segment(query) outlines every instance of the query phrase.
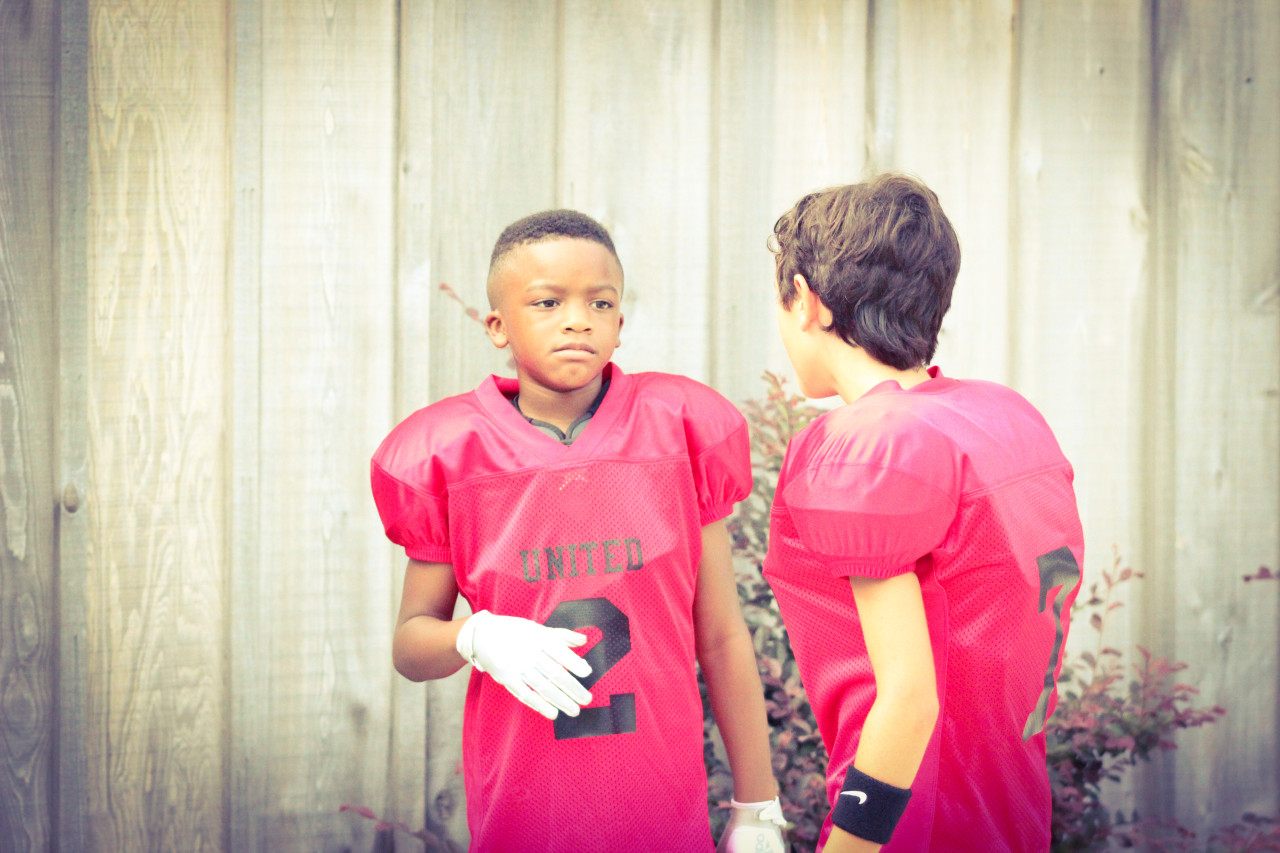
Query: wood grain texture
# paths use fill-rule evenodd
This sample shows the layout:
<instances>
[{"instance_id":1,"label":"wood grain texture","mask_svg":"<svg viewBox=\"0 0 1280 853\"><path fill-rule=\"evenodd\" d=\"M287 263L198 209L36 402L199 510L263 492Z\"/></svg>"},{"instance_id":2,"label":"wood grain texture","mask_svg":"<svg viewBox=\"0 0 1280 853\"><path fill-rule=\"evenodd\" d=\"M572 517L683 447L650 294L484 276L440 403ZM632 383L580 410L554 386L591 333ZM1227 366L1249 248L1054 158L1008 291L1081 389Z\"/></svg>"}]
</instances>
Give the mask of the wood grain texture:
<instances>
[{"instance_id":1,"label":"wood grain texture","mask_svg":"<svg viewBox=\"0 0 1280 853\"><path fill-rule=\"evenodd\" d=\"M712 284L708 328L712 358L712 384L735 401L761 395L760 375L766 369L790 375L791 370L776 330L773 256L765 248L776 218L807 192L864 178L867 164L868 99L868 6L865 0L827 0L823 2L721 3L717 20L712 169Z\"/></svg>"},{"instance_id":2,"label":"wood grain texture","mask_svg":"<svg viewBox=\"0 0 1280 853\"><path fill-rule=\"evenodd\" d=\"M256 849L274 852L369 848L374 825L337 810L345 802L381 809L387 798L392 589L386 547L369 494L368 459L385 431L393 400L394 223L396 8L393 2L352 2L316 4L281 3L262 6L261 302L258 310L260 363L258 595L265 604L240 616L261 647L252 650L259 673L243 672L252 688L266 691L241 705L235 727L260 729L261 754L235 756L253 775Z\"/></svg>"},{"instance_id":3,"label":"wood grain texture","mask_svg":"<svg viewBox=\"0 0 1280 853\"><path fill-rule=\"evenodd\" d=\"M261 372L263 136L263 12L260 2L238 2L229 32L234 78L232 174L234 189L230 279L229 454L228 531L231 606L224 617L229 659L227 767L228 850L263 850L261 809L269 800L267 774L262 771L261 757L269 755L269 727L262 724L260 703L269 693L270 668L262 664L260 655L271 620L273 600L264 594L261 527Z\"/></svg>"},{"instance_id":4,"label":"wood grain texture","mask_svg":"<svg viewBox=\"0 0 1280 853\"><path fill-rule=\"evenodd\" d=\"M89 848L105 851L222 849L224 603L224 327L227 200L225 6L211 1L148 6L121 1L91 5L89 288L89 517L92 538L88 587L89 680L87 709Z\"/></svg>"},{"instance_id":5,"label":"wood grain texture","mask_svg":"<svg viewBox=\"0 0 1280 853\"><path fill-rule=\"evenodd\" d=\"M626 371L668 370L708 381L710 360L706 333L709 317L712 22L711 5L631 0L606 4L566 0L563 5L561 130L559 136L558 192L561 203L587 212L609 226L627 276L623 307L626 323L616 360Z\"/></svg>"},{"instance_id":6,"label":"wood grain texture","mask_svg":"<svg viewBox=\"0 0 1280 853\"><path fill-rule=\"evenodd\" d=\"M759 377L766 368L789 369L784 352L779 354L772 288L773 262L765 243L775 217L770 178L777 158L775 104L772 95L778 51L773 4L734 0L720 3L716 20L712 99L711 212L707 344L709 351L709 382L734 402L759 396Z\"/></svg>"},{"instance_id":7,"label":"wood grain texture","mask_svg":"<svg viewBox=\"0 0 1280 853\"><path fill-rule=\"evenodd\" d=\"M29 853L51 849L53 842L56 641L54 572L53 483L55 478L54 411L56 380L56 330L53 167L56 85L53 73L57 47L53 4L0 2L0 850Z\"/></svg>"},{"instance_id":8,"label":"wood grain texture","mask_svg":"<svg viewBox=\"0 0 1280 853\"><path fill-rule=\"evenodd\" d=\"M1276 631L1280 594L1273 586L1243 583L1240 578L1280 559L1280 493L1280 264L1275 237L1280 231L1280 55L1280 8L1266 1L1232 5L1230 14L1195 3L1165 3L1158 6L1155 81L1158 102L1155 217L1160 221L1156 286L1168 294L1160 319L1168 324L1159 353L1166 377L1169 408L1154 415L1167 418L1167 455L1155 462L1164 475L1152 486L1170 491L1169 516L1157 520L1166 538L1152 631L1189 669L1205 700L1225 705L1230 713L1217 724L1182 738L1183 747L1165 759L1166 779L1153 790L1151 807L1199 829L1236 821L1247 811L1273 815L1277 811Z\"/></svg>"},{"instance_id":9,"label":"wood grain texture","mask_svg":"<svg viewBox=\"0 0 1280 853\"><path fill-rule=\"evenodd\" d=\"M386 428L430 400L430 351L432 339L429 321L433 289L430 259L432 208L432 115L434 88L434 4L422 3L401 5L399 25L400 59L399 74L395 271L396 285L393 322L395 332L393 397ZM449 713L428 717L427 689L392 674L389 682L391 723L387 746L388 782L383 814L414 828L425 825L435 830L427 805L439 792L440 786L429 760L435 752L428 750L428 732L435 721L448 722L460 717ZM402 550L387 544L388 557L383 563L391 579L391 598L388 604L393 620L397 614L405 561ZM465 818L459 823L465 840Z\"/></svg>"},{"instance_id":10,"label":"wood grain texture","mask_svg":"<svg viewBox=\"0 0 1280 853\"><path fill-rule=\"evenodd\" d=\"M411 274L436 285L446 283L481 316L489 310L484 290L491 250L503 227L523 216L566 203L556 196L557 105L557 21L555 4L520 4L443 0L434 4L432 44L423 46L433 57L430 115L414 125L416 140L429 133L432 212L430 227L430 255L414 267ZM437 289L431 292L430 400L471 390L489 373L511 375L506 354L492 347L479 324L465 314L461 305Z\"/></svg>"},{"instance_id":11,"label":"wood grain texture","mask_svg":"<svg viewBox=\"0 0 1280 853\"><path fill-rule=\"evenodd\" d=\"M1087 542L1084 570L1090 584L1114 562L1113 548L1136 569L1158 570L1141 550L1140 497L1145 490L1137 460L1146 446L1144 410L1131 402L1142 397L1146 352L1143 333L1150 288L1145 165L1140 153L1146 150L1148 97L1147 22L1140 8L1124 2L1085 8L1038 1L1020 6L1013 193L1010 199L1012 266L1009 382L1044 414L1076 472L1076 491ZM1117 647L1130 648L1129 608L1108 615L1108 641ZM1094 649L1097 634L1082 620L1072 627L1068 648ZM1122 591L1124 601L1144 592L1137 583Z\"/></svg>"},{"instance_id":12,"label":"wood grain texture","mask_svg":"<svg viewBox=\"0 0 1280 853\"><path fill-rule=\"evenodd\" d=\"M1009 311L1011 130L1014 76L1013 47L1014 12L1011 0L938 1L896 3L895 60L880 56L877 61L895 61L896 92L876 92L876 100L892 99L896 106L896 124L892 139L892 160L884 160L885 167L919 176L935 191L959 235L963 259L952 306L943 324L936 361L949 375L1007 381L1010 361L1008 329Z\"/></svg>"},{"instance_id":13,"label":"wood grain texture","mask_svg":"<svg viewBox=\"0 0 1280 853\"><path fill-rule=\"evenodd\" d=\"M58 5L57 111L55 161L55 189L58 314L57 458L61 501L55 537L58 641L57 686L56 851L86 849L88 845L88 753L89 638L88 607L92 532L90 514L83 505L95 498L89 491L89 366L90 356L89 291L90 103L89 90L90 18L88 0L66 0ZM80 506L74 513L66 498Z\"/></svg>"}]
</instances>

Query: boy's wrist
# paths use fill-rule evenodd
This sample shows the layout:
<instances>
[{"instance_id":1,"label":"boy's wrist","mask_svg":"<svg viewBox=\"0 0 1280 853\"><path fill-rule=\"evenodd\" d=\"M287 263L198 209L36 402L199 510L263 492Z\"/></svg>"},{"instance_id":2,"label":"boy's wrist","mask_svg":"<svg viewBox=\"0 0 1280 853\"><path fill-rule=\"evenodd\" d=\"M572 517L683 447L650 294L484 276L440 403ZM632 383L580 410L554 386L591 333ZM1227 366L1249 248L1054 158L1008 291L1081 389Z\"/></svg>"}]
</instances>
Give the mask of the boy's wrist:
<instances>
[{"instance_id":1,"label":"boy's wrist","mask_svg":"<svg viewBox=\"0 0 1280 853\"><path fill-rule=\"evenodd\" d=\"M477 628L485 618L491 614L486 610L480 610L460 620L453 620L451 627L456 626L454 637L454 646L465 662L472 664L480 673L485 671L475 658L474 635Z\"/></svg>"},{"instance_id":2,"label":"boy's wrist","mask_svg":"<svg viewBox=\"0 0 1280 853\"><path fill-rule=\"evenodd\" d=\"M748 806L762 803L766 804L779 797L780 791L776 781L771 777L756 784L751 780L745 780L741 785L735 781L731 800L736 805Z\"/></svg>"}]
</instances>

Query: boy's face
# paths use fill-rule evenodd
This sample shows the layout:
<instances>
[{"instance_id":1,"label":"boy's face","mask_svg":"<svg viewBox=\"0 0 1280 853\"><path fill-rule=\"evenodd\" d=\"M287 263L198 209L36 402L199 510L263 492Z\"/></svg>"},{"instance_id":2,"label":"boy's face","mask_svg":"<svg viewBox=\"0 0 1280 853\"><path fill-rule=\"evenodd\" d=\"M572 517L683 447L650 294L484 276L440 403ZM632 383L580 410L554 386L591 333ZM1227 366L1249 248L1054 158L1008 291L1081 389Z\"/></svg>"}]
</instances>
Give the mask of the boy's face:
<instances>
[{"instance_id":1,"label":"boy's face","mask_svg":"<svg viewBox=\"0 0 1280 853\"><path fill-rule=\"evenodd\" d=\"M495 275L496 302L486 319L486 328L495 346L510 347L522 388L529 382L559 393L579 390L597 379L619 344L623 319L620 308L623 283L622 270L612 254L601 244L585 239L555 238L516 247L503 259Z\"/></svg>"}]
</instances>

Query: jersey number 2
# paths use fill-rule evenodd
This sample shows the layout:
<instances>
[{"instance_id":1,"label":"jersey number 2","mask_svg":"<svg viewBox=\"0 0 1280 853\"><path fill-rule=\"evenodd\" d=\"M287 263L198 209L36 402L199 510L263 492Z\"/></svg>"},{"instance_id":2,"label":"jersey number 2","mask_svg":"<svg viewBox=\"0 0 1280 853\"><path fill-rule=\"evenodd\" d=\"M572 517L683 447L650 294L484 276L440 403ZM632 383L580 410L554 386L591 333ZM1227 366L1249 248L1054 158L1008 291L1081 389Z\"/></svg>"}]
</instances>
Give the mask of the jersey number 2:
<instances>
[{"instance_id":1,"label":"jersey number 2","mask_svg":"<svg viewBox=\"0 0 1280 853\"><path fill-rule=\"evenodd\" d=\"M597 627L602 633L601 639L583 656L593 671L580 682L588 690L631 650L629 620L627 615L604 597L562 601L553 611L545 624L549 627L576 630L586 627ZM576 718L560 713L554 720L554 731L556 740L636 732L635 693L611 694L609 707L583 707Z\"/></svg>"},{"instance_id":2,"label":"jersey number 2","mask_svg":"<svg viewBox=\"0 0 1280 853\"><path fill-rule=\"evenodd\" d=\"M1038 612L1043 613L1047 604L1045 596L1056 587L1058 591L1052 605L1056 634L1044 681L1044 686L1036 706L1027 718L1023 733L1024 742L1043 730L1047 714L1049 700L1055 686L1055 673L1060 659L1064 635L1064 605L1066 598L1081 577L1081 569L1069 548L1064 546L1037 558L1040 583L1038 603Z\"/></svg>"}]
</instances>

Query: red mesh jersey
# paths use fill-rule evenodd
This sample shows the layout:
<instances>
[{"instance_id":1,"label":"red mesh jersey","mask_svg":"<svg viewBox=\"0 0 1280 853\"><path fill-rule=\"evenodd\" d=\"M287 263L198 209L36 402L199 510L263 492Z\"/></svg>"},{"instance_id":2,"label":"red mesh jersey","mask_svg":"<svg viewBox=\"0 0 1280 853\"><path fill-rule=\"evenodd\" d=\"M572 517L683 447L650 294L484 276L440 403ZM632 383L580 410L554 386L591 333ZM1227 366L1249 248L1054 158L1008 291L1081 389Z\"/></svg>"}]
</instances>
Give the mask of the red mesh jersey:
<instances>
[{"instance_id":1,"label":"red mesh jersey","mask_svg":"<svg viewBox=\"0 0 1280 853\"><path fill-rule=\"evenodd\" d=\"M471 672L464 713L463 761L472 851L711 851L701 703L696 682L693 607L702 525L723 518L751 487L746 422L725 399L692 379L657 373L629 375L610 365L612 384L594 417L571 446L566 447L528 423L508 400L517 382L491 376L475 391L438 402L410 416L386 438L373 459L373 491L387 533L413 559L452 563L461 592L474 608L583 631L591 638L584 654L594 671L584 682L595 698L577 719L561 714L554 723L532 712L487 675Z\"/></svg>"},{"instance_id":2,"label":"red mesh jersey","mask_svg":"<svg viewBox=\"0 0 1280 853\"><path fill-rule=\"evenodd\" d=\"M847 576L884 577L914 570L920 578L936 669L941 716L913 786L913 797L886 851L1048 851L1051 808L1043 726L1056 701L1055 687L1071 604L1079 587L1083 540L1072 486L1073 472L1042 416L1017 393L993 383L947 379L934 367L929 380L905 391L895 382L882 383L851 404L825 414L792 439L781 473L772 512L770 547L764 570L777 597L802 677L830 757L826 786L833 803L856 752L862 726L875 696L875 683Z\"/></svg>"}]
</instances>

